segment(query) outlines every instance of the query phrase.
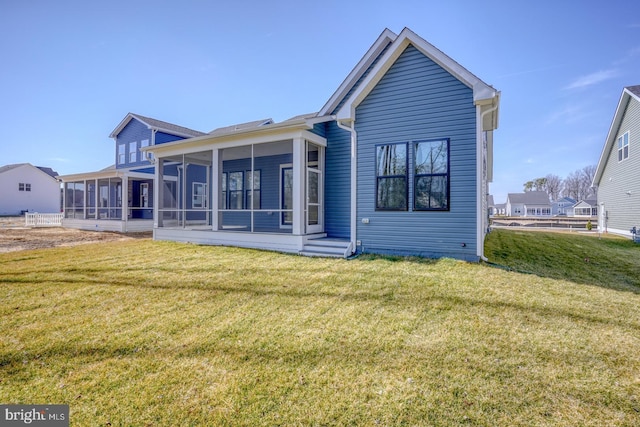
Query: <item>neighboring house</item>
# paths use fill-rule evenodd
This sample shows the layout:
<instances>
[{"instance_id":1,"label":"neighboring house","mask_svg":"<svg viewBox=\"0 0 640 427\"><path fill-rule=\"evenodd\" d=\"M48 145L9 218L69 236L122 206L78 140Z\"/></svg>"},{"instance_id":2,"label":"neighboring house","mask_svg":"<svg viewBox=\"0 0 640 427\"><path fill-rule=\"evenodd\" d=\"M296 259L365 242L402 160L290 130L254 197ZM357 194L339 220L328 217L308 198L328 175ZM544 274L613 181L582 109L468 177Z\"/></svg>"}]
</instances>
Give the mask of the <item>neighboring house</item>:
<instances>
[{"instance_id":1,"label":"neighboring house","mask_svg":"<svg viewBox=\"0 0 640 427\"><path fill-rule=\"evenodd\" d=\"M385 30L319 112L276 123L266 120L222 128L202 136L144 148L143 152L152 153L155 163L154 239L260 248L297 253L348 256L354 253L371 253L447 257L478 261L483 255L483 243L488 224L488 184L492 178L493 131L497 122L500 93L410 30L405 28L400 34Z\"/></svg>"},{"instance_id":2,"label":"neighboring house","mask_svg":"<svg viewBox=\"0 0 640 427\"><path fill-rule=\"evenodd\" d=\"M593 186L597 187L598 213L598 229L619 234L629 236L631 227L640 227L640 85L624 88L616 109L598 164L594 177Z\"/></svg>"},{"instance_id":3,"label":"neighboring house","mask_svg":"<svg viewBox=\"0 0 640 427\"><path fill-rule=\"evenodd\" d=\"M115 140L114 158L115 164L100 171L61 176L60 178L64 184L63 200L64 212L63 226L70 228L120 232L135 231L149 231L153 228L154 178L154 169L146 154L141 150L148 146L160 145L182 139L205 135L204 133L129 112L109 136Z\"/></svg>"},{"instance_id":4,"label":"neighboring house","mask_svg":"<svg viewBox=\"0 0 640 427\"><path fill-rule=\"evenodd\" d=\"M528 191L530 192L518 193L509 193L507 197L506 208L506 216L533 217L551 217L551 205L549 201L549 197L547 193L543 191Z\"/></svg>"},{"instance_id":5,"label":"neighboring house","mask_svg":"<svg viewBox=\"0 0 640 427\"><path fill-rule=\"evenodd\" d=\"M551 203L551 212L552 216L573 216L573 206L578 202L574 199L569 197L564 197Z\"/></svg>"},{"instance_id":6,"label":"neighboring house","mask_svg":"<svg viewBox=\"0 0 640 427\"><path fill-rule=\"evenodd\" d=\"M577 217L593 217L597 216L597 201L594 199L587 200L582 200L574 205L572 209L572 216Z\"/></svg>"},{"instance_id":7,"label":"neighboring house","mask_svg":"<svg viewBox=\"0 0 640 427\"><path fill-rule=\"evenodd\" d=\"M507 214L506 213L506 203L498 204L495 203L493 195L489 195L488 197L489 213L490 216L503 215Z\"/></svg>"},{"instance_id":8,"label":"neighboring house","mask_svg":"<svg viewBox=\"0 0 640 427\"><path fill-rule=\"evenodd\" d=\"M28 163L0 166L0 215L19 215L25 212L54 213L60 213L60 184L57 178L58 174L50 168L34 166Z\"/></svg>"}]
</instances>

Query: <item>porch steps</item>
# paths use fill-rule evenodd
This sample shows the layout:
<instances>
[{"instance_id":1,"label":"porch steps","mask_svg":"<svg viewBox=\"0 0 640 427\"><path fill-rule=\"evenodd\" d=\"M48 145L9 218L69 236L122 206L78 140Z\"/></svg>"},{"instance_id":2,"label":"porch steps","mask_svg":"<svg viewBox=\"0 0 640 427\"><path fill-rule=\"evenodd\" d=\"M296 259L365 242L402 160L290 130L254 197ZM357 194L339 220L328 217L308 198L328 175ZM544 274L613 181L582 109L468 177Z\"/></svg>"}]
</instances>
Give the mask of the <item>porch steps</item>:
<instances>
[{"instance_id":1,"label":"porch steps","mask_svg":"<svg viewBox=\"0 0 640 427\"><path fill-rule=\"evenodd\" d=\"M306 256L326 257L345 258L348 254L346 253L349 247L350 241L343 239L319 238L308 240L300 254Z\"/></svg>"}]
</instances>

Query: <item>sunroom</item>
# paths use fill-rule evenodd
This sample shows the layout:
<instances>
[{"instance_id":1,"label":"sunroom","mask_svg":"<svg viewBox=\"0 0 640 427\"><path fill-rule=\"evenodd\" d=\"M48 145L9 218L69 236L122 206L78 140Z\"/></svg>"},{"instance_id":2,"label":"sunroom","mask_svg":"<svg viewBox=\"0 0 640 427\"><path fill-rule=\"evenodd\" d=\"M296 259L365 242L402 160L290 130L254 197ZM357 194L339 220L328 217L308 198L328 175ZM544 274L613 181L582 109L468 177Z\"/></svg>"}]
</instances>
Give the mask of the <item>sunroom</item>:
<instances>
[{"instance_id":1,"label":"sunroom","mask_svg":"<svg viewBox=\"0 0 640 427\"><path fill-rule=\"evenodd\" d=\"M92 173L69 175L61 177L63 184L64 227L89 230L124 232L151 231L153 224L153 173L143 172L110 168L106 170Z\"/></svg>"},{"instance_id":2,"label":"sunroom","mask_svg":"<svg viewBox=\"0 0 640 427\"><path fill-rule=\"evenodd\" d=\"M217 245L227 245L267 249L289 252L301 252L309 239L325 238L323 196L326 138L310 131L310 127L303 120L291 123L266 125L248 130L234 131L184 140L147 148L155 160L156 182L154 218L154 239Z\"/></svg>"}]
</instances>

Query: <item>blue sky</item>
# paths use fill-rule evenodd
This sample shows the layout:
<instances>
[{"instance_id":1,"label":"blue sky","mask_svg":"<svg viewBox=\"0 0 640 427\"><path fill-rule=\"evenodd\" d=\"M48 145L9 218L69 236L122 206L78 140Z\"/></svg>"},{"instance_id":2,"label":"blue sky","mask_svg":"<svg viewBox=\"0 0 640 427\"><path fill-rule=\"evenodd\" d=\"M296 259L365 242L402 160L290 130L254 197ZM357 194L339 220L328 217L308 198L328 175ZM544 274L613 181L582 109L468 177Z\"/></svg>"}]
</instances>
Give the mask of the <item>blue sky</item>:
<instances>
[{"instance_id":1,"label":"blue sky","mask_svg":"<svg viewBox=\"0 0 640 427\"><path fill-rule=\"evenodd\" d=\"M551 173L562 177L591 163L596 165L623 87L640 84L640 4L637 0L585 1L383 1L191 1L81 1L1 0L0 5L0 125L3 135L0 141L0 165L23 162L52 167L63 175L101 169L114 163L114 142L108 136L129 111L206 132L221 126L270 117L277 121L320 109L386 26L397 34L407 26L483 80L502 92L499 127L495 134L494 183L490 186L497 202L505 202L507 192L520 192L525 181Z\"/></svg>"}]
</instances>

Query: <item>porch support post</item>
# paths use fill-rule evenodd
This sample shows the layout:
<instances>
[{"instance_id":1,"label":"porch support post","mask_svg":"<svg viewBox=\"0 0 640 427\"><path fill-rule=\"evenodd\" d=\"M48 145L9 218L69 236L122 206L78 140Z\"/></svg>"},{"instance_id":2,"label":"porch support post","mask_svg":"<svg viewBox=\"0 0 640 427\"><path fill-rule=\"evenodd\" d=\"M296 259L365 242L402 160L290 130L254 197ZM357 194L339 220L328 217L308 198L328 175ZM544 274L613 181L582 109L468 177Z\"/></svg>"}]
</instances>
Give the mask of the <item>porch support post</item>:
<instances>
[{"instance_id":1,"label":"porch support post","mask_svg":"<svg viewBox=\"0 0 640 427\"><path fill-rule=\"evenodd\" d=\"M159 158L156 161L155 165L153 197L153 202L154 228L158 228L163 226L163 213L159 210L163 208L164 192L164 169L163 167L164 163L163 159Z\"/></svg>"},{"instance_id":2,"label":"porch support post","mask_svg":"<svg viewBox=\"0 0 640 427\"><path fill-rule=\"evenodd\" d=\"M220 179L222 168L222 159L220 155L220 150L215 147L212 151L211 184L211 197L212 227L212 231L218 231L220 227L219 214L220 203L222 195L221 186L221 179Z\"/></svg>"},{"instance_id":3,"label":"porch support post","mask_svg":"<svg viewBox=\"0 0 640 427\"><path fill-rule=\"evenodd\" d=\"M293 157L292 162L293 184L293 195L292 231L293 235L304 235L305 211L305 171L306 167L305 156L305 140L300 137L293 138Z\"/></svg>"},{"instance_id":4,"label":"porch support post","mask_svg":"<svg viewBox=\"0 0 640 427\"><path fill-rule=\"evenodd\" d=\"M127 225L129 209L129 183L128 176L124 175L122 178L122 202L121 213L122 217L121 219L125 222L123 231L126 232L127 230Z\"/></svg>"}]
</instances>

